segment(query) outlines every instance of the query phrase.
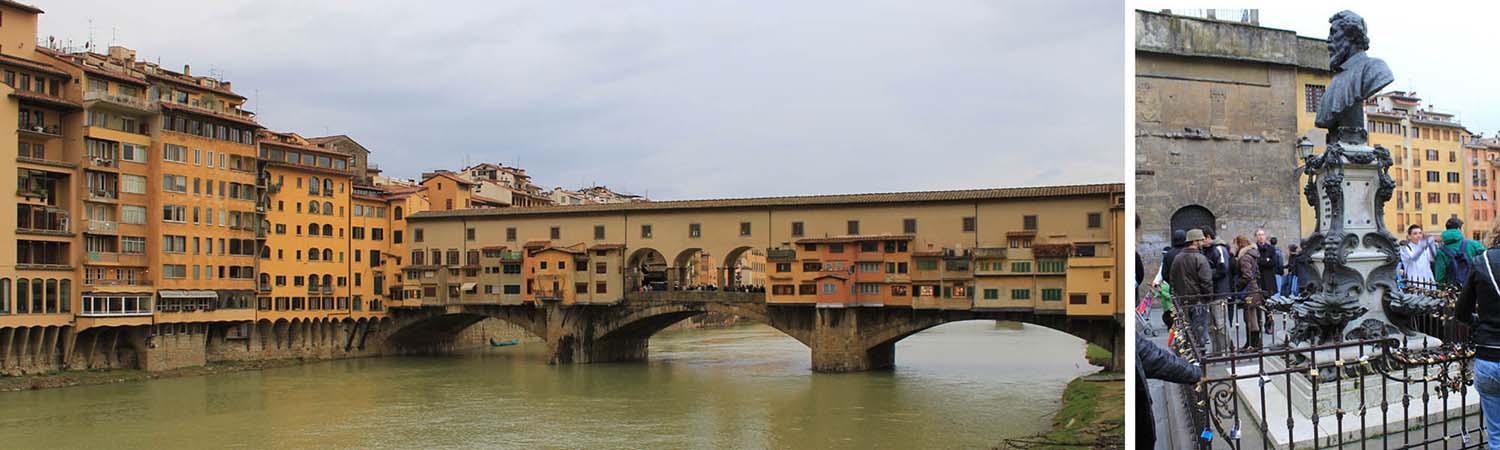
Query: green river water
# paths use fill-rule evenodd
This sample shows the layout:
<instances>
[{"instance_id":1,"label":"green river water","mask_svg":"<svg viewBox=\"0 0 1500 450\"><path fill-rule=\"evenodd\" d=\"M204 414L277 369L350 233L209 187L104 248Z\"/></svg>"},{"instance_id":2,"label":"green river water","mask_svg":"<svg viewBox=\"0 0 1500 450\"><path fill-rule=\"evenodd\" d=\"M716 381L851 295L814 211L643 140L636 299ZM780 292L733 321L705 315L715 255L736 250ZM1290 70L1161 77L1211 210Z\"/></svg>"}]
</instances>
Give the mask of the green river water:
<instances>
[{"instance_id":1,"label":"green river water","mask_svg":"<svg viewBox=\"0 0 1500 450\"><path fill-rule=\"evenodd\" d=\"M1067 381L1097 369L1084 362L1082 340L1042 327L964 321L935 328L898 342L895 370L852 374L812 374L808 349L767 326L663 332L653 338L648 362L550 366L540 343L480 350L454 356L377 358L321 362L293 367L204 376L0 394L0 448L144 448L167 449L228 448L344 448L377 449L438 448L654 448L855 449L988 448L1004 439L1045 431Z\"/></svg>"}]
</instances>

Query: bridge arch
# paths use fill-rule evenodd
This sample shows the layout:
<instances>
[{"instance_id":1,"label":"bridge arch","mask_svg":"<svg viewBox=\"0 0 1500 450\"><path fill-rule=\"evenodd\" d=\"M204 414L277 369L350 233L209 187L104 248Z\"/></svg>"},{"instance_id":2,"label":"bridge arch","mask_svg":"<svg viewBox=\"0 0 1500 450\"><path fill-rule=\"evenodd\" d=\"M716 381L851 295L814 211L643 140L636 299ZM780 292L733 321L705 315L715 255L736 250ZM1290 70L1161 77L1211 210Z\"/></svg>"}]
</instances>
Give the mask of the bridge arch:
<instances>
[{"instance_id":1,"label":"bridge arch","mask_svg":"<svg viewBox=\"0 0 1500 450\"><path fill-rule=\"evenodd\" d=\"M715 275L715 265L712 254L699 247L692 247L681 250L674 258L671 267L672 281L676 284L676 288L686 289L696 286L716 285L719 279Z\"/></svg>"},{"instance_id":2,"label":"bridge arch","mask_svg":"<svg viewBox=\"0 0 1500 450\"><path fill-rule=\"evenodd\" d=\"M723 253L724 257L721 262L720 287L727 289L745 286L753 287L757 285L757 279L751 274L758 273L764 277L764 250L757 247L742 245ZM754 265L757 260L761 261L760 268Z\"/></svg>"},{"instance_id":3,"label":"bridge arch","mask_svg":"<svg viewBox=\"0 0 1500 450\"><path fill-rule=\"evenodd\" d=\"M625 279L627 291L640 291L644 286L653 285L667 286L667 279L668 261L660 251L649 247L642 247L632 251L626 260Z\"/></svg>"}]
</instances>

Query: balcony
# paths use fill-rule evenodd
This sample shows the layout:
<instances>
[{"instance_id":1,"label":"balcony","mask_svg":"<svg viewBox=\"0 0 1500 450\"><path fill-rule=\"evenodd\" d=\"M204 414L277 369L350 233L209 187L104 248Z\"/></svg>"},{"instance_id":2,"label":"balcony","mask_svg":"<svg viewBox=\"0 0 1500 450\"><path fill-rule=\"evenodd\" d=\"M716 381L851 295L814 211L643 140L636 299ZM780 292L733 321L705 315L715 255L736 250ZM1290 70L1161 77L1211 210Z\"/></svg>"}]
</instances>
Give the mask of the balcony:
<instances>
[{"instance_id":1,"label":"balcony","mask_svg":"<svg viewBox=\"0 0 1500 450\"><path fill-rule=\"evenodd\" d=\"M61 127L57 124L48 125L38 122L20 122L18 125L18 132L50 138L61 138Z\"/></svg>"},{"instance_id":2,"label":"balcony","mask_svg":"<svg viewBox=\"0 0 1500 450\"><path fill-rule=\"evenodd\" d=\"M141 112L155 113L157 109L155 103L142 98L121 95L98 91L89 91L84 94L84 101L85 107L91 107L95 104L102 103Z\"/></svg>"},{"instance_id":3,"label":"balcony","mask_svg":"<svg viewBox=\"0 0 1500 450\"><path fill-rule=\"evenodd\" d=\"M92 251L86 253L86 263L107 263L134 266L145 266L147 263L147 257L143 254Z\"/></svg>"},{"instance_id":4,"label":"balcony","mask_svg":"<svg viewBox=\"0 0 1500 450\"><path fill-rule=\"evenodd\" d=\"M86 279L84 281L84 286L101 287L148 287L152 286L151 280L147 279Z\"/></svg>"},{"instance_id":5,"label":"balcony","mask_svg":"<svg viewBox=\"0 0 1500 450\"><path fill-rule=\"evenodd\" d=\"M308 294L313 295L329 295L333 294L333 288L330 286L308 286Z\"/></svg>"},{"instance_id":6,"label":"balcony","mask_svg":"<svg viewBox=\"0 0 1500 450\"><path fill-rule=\"evenodd\" d=\"M117 191L101 189L88 189L88 196L86 200L98 202L117 202L119 197Z\"/></svg>"},{"instance_id":7,"label":"balcony","mask_svg":"<svg viewBox=\"0 0 1500 450\"><path fill-rule=\"evenodd\" d=\"M70 213L65 209L56 207L27 204L17 204L17 233L48 235L67 236L72 235L70 227Z\"/></svg>"},{"instance_id":8,"label":"balcony","mask_svg":"<svg viewBox=\"0 0 1500 450\"><path fill-rule=\"evenodd\" d=\"M973 257L977 259L1006 259L1008 249L1003 247L986 247L982 248L973 248L972 253Z\"/></svg>"},{"instance_id":9,"label":"balcony","mask_svg":"<svg viewBox=\"0 0 1500 450\"><path fill-rule=\"evenodd\" d=\"M257 292L264 293L268 293L272 292L272 286L268 284L262 284L257 286Z\"/></svg>"},{"instance_id":10,"label":"balcony","mask_svg":"<svg viewBox=\"0 0 1500 450\"><path fill-rule=\"evenodd\" d=\"M118 222L113 221L93 219L88 222L88 231L94 233L103 233L114 234L118 232Z\"/></svg>"},{"instance_id":11,"label":"balcony","mask_svg":"<svg viewBox=\"0 0 1500 450\"><path fill-rule=\"evenodd\" d=\"M99 157L85 157L84 165L89 168L112 169L117 169L119 166L118 161L114 159Z\"/></svg>"}]
</instances>

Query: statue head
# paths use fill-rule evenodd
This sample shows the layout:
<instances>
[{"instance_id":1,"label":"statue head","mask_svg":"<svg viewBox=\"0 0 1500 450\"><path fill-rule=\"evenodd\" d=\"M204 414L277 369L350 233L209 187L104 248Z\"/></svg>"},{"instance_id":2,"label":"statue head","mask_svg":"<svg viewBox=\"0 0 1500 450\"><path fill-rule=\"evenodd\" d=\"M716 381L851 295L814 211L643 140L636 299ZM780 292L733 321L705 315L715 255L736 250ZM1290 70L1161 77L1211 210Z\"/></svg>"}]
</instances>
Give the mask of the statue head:
<instances>
[{"instance_id":1,"label":"statue head","mask_svg":"<svg viewBox=\"0 0 1500 450\"><path fill-rule=\"evenodd\" d=\"M1369 49L1369 42L1366 25L1363 18L1352 11L1344 10L1334 15L1329 19L1330 29L1327 45L1331 55L1330 69L1338 71L1341 65L1356 53Z\"/></svg>"}]
</instances>

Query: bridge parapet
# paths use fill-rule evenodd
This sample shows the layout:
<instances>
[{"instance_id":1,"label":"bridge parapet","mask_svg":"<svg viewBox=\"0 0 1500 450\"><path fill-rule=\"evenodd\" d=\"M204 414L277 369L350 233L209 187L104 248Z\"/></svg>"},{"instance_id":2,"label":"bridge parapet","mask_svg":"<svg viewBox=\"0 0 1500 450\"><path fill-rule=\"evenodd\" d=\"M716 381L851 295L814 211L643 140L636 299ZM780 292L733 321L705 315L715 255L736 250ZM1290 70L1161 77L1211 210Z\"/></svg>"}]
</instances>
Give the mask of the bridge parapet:
<instances>
[{"instance_id":1,"label":"bridge parapet","mask_svg":"<svg viewBox=\"0 0 1500 450\"><path fill-rule=\"evenodd\" d=\"M625 294L625 301L630 302L675 302L698 303L749 303L758 304L765 303L765 293L759 292L705 291L650 291L648 292L633 292Z\"/></svg>"}]
</instances>

